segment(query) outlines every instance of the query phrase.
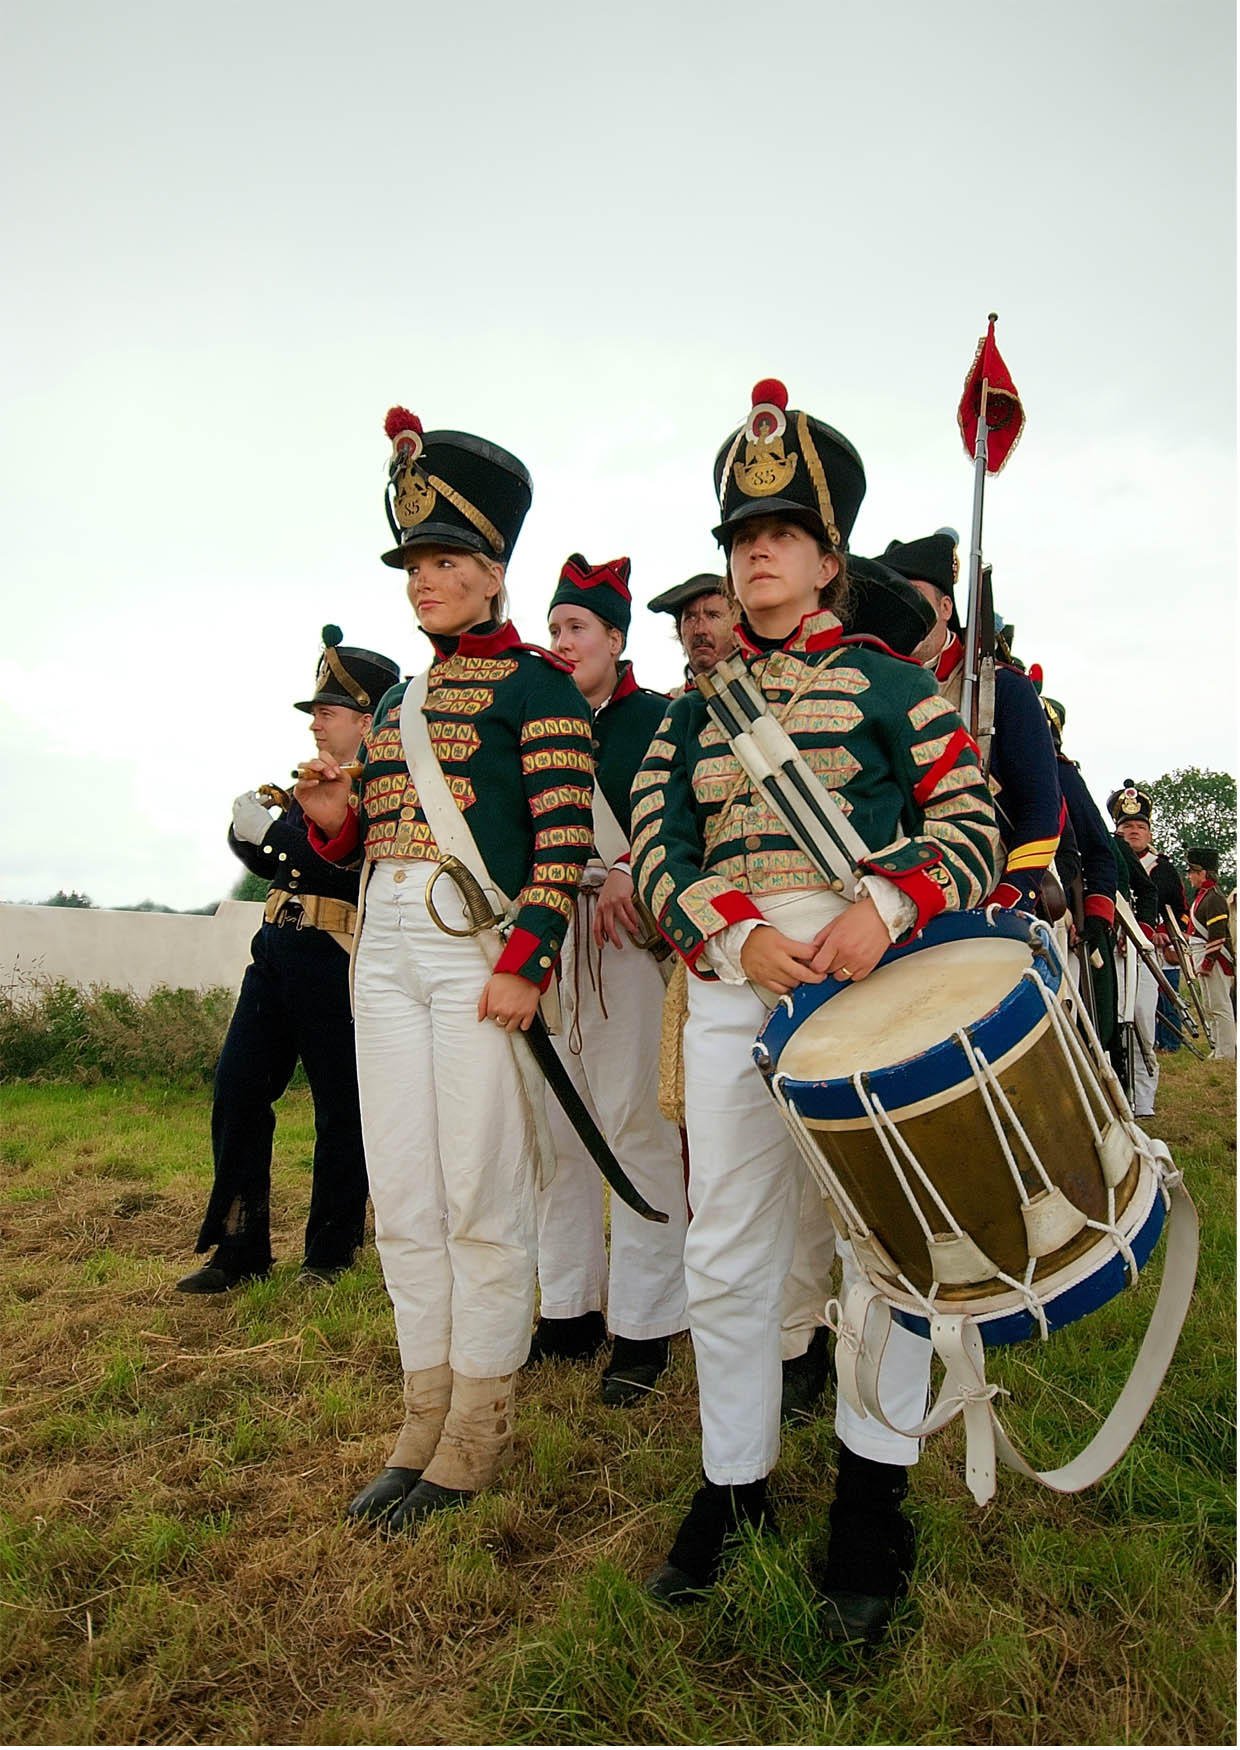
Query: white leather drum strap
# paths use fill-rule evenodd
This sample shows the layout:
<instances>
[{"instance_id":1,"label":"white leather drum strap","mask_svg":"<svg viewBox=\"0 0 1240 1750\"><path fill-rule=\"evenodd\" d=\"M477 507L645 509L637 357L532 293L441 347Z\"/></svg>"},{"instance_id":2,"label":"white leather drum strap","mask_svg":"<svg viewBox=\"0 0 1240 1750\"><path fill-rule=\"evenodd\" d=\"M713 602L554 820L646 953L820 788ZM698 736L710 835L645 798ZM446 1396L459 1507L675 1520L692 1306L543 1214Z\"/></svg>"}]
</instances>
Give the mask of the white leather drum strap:
<instances>
[{"instance_id":1,"label":"white leather drum strap","mask_svg":"<svg viewBox=\"0 0 1240 1750\"><path fill-rule=\"evenodd\" d=\"M880 1405L879 1384L883 1354L891 1327L891 1307L879 1290L864 1278L853 1287L842 1308L829 1306L828 1322L837 1331L836 1360L838 1386L852 1406L897 1433L916 1440L937 1432L962 1413L966 1432L966 1473L970 1490L981 1505L995 1493L996 1455L1008 1467L1060 1493L1075 1493L1092 1485L1114 1467L1132 1442L1154 1401L1175 1349L1195 1284L1199 1242L1198 1213L1177 1172L1163 1177L1171 1201L1162 1282L1146 1333L1125 1385L1101 1427L1077 1456L1059 1468L1038 1472L1013 1445L995 1414L993 1400L1003 1389L985 1380L984 1347L979 1329L968 1315L938 1316L931 1320L931 1342L944 1364L945 1377L936 1401L926 1417L913 1427L899 1427L888 1420Z\"/></svg>"},{"instance_id":2,"label":"white leather drum strap","mask_svg":"<svg viewBox=\"0 0 1240 1750\"><path fill-rule=\"evenodd\" d=\"M503 911L509 913L512 903L489 872L471 832L449 788L431 742L423 708L428 686L428 672L411 678L400 706L400 731L407 764L417 792L418 801L441 854L451 854L460 860L484 889L496 895ZM507 1035L527 1104L535 1138L538 1184L544 1188L554 1177L556 1158L545 1109L545 1082L532 1054ZM486 929L471 937L490 970L494 968L502 951L501 938L496 930Z\"/></svg>"}]
</instances>

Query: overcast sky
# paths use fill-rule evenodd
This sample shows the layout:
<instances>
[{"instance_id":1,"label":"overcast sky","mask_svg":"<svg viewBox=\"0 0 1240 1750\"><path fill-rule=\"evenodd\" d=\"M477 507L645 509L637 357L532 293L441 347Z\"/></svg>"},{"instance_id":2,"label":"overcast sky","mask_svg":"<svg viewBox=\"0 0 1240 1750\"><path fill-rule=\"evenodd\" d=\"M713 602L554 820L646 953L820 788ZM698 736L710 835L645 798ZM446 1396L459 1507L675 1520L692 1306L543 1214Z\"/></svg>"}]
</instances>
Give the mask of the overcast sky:
<instances>
[{"instance_id":1,"label":"overcast sky","mask_svg":"<svg viewBox=\"0 0 1240 1750\"><path fill-rule=\"evenodd\" d=\"M0 650L0 898L35 899L75 886L101 902L196 906L224 895L241 870L223 842L232 797L312 752L302 715L325 620L414 670L427 660L397 573L384 568L385 409L399 400L434 425L477 431L515 451L533 471L535 500L510 571L515 618L526 639L545 637L545 607L564 555L631 556L638 603L714 561L711 461L763 375L783 377L792 401L844 430L864 457L870 486L851 544L865 554L949 522L967 532L973 476L954 422L961 387L989 309L1028 415L1022 442L987 492L985 541L999 608L1068 710L1067 744L1096 793L1187 764L1234 770L1234 19L1228 0L1043 0L1043 4L693 0L455 5L437 9L370 4L8 0L1 41L5 348L0 525L5 602ZM679 671L666 620L637 610L630 650L645 684L670 686Z\"/></svg>"}]
</instances>

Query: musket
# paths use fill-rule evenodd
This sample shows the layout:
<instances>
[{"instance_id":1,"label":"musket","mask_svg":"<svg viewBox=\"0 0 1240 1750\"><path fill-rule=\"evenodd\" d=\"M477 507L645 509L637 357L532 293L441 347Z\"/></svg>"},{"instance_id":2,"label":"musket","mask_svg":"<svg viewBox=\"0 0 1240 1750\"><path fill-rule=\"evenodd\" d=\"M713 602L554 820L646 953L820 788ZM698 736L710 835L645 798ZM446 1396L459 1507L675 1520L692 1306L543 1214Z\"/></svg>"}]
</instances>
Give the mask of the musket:
<instances>
[{"instance_id":1,"label":"musket","mask_svg":"<svg viewBox=\"0 0 1240 1750\"><path fill-rule=\"evenodd\" d=\"M1172 908L1168 906L1163 908L1169 941L1180 971L1184 987L1187 991L1200 1026L1200 1036L1212 1042L1213 1036L1189 946L1184 936L1178 917Z\"/></svg>"},{"instance_id":2,"label":"musket","mask_svg":"<svg viewBox=\"0 0 1240 1750\"><path fill-rule=\"evenodd\" d=\"M668 1223L668 1215L650 1205L630 1181L577 1092L554 1047L541 1016L536 1011L527 1030L519 1031L545 1080L579 1138L608 1184L620 1199L642 1217L656 1223ZM426 887L425 902L429 916L443 933L456 937L473 937L487 930L497 930L504 916L493 909L484 889L464 863L450 854L440 857ZM438 912L433 901L434 886L444 874L456 885L470 922L464 928L447 924Z\"/></svg>"},{"instance_id":3,"label":"musket","mask_svg":"<svg viewBox=\"0 0 1240 1750\"><path fill-rule=\"evenodd\" d=\"M1093 962L1085 936L1085 920L1083 878L1079 872L1073 878L1069 887L1072 915L1076 938L1073 950L1077 957L1080 969L1080 989L1091 1028L1096 1035L1099 1031L1097 1001L1093 978Z\"/></svg>"},{"instance_id":4,"label":"musket","mask_svg":"<svg viewBox=\"0 0 1240 1750\"><path fill-rule=\"evenodd\" d=\"M1174 1010L1181 1018L1183 1026L1176 1029L1185 1043L1195 1055L1202 1056L1185 1033L1184 1028L1196 1039L1199 1031L1196 1022L1182 998L1167 979L1148 943L1131 917L1122 896L1117 896L1115 917L1133 948L1138 959L1152 975L1159 990L1168 1000ZM1153 1069L1154 1061L1134 1022L1134 1027L1148 1068Z\"/></svg>"}]
</instances>

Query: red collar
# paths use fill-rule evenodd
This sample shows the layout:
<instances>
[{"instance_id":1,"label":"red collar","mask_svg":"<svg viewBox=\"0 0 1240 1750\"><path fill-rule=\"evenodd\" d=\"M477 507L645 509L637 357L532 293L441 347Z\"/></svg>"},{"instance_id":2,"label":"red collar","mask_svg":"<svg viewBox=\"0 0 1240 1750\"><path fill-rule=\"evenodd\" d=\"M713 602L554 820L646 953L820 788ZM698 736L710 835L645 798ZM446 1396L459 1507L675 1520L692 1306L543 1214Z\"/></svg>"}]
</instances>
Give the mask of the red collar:
<instances>
[{"instance_id":1,"label":"red collar","mask_svg":"<svg viewBox=\"0 0 1240 1750\"><path fill-rule=\"evenodd\" d=\"M816 609L803 617L798 626L783 642L779 648L792 653L816 653L832 648L840 643L843 635L841 624L837 617L827 609ZM742 654L750 659L769 653L753 642L752 635L742 617L734 628Z\"/></svg>"},{"instance_id":2,"label":"red collar","mask_svg":"<svg viewBox=\"0 0 1240 1750\"><path fill-rule=\"evenodd\" d=\"M635 677L631 661L623 660L618 665L618 682L608 702L614 704L640 690Z\"/></svg>"},{"instance_id":3,"label":"red collar","mask_svg":"<svg viewBox=\"0 0 1240 1750\"><path fill-rule=\"evenodd\" d=\"M934 665L934 679L940 683L946 681L962 663L964 655L962 642L954 632L949 632L949 636Z\"/></svg>"},{"instance_id":4,"label":"red collar","mask_svg":"<svg viewBox=\"0 0 1240 1750\"><path fill-rule=\"evenodd\" d=\"M427 634L438 655L442 657L458 654L465 656L488 657L522 646L519 636L511 621L505 621L500 626L479 632L471 630L459 635L446 636Z\"/></svg>"}]
</instances>

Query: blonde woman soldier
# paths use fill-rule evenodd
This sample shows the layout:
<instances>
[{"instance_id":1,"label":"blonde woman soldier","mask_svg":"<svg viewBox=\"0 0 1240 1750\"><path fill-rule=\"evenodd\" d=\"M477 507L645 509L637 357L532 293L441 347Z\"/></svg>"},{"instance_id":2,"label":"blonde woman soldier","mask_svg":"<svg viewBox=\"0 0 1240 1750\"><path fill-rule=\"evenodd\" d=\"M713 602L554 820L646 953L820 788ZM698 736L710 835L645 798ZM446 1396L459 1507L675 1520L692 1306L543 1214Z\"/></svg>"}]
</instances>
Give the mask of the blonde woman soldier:
<instances>
[{"instance_id":1,"label":"blonde woman soldier","mask_svg":"<svg viewBox=\"0 0 1240 1750\"><path fill-rule=\"evenodd\" d=\"M451 431L423 432L420 420L399 407L388 414L390 520L400 542L383 560L405 574L409 601L433 648L429 671L387 692L377 706L355 795L336 764L314 761L319 780L297 786L321 855L333 860L365 855L354 977L359 1090L378 1247L394 1309L404 1378L405 1421L385 1467L351 1502L349 1516L400 1531L427 1514L464 1503L493 1481L509 1453L514 1375L527 1356L534 1309L538 1088L527 1094L516 1032L529 1026L559 951L592 839L590 716L564 662L522 641L504 612L504 572L531 499L530 475L516 457L483 438ZM511 927L492 968L478 939L445 934L429 914L425 891L441 855L450 850L479 868L492 897L501 896ZM465 916L449 881L439 881L435 904L458 927Z\"/></svg>"}]
</instances>

